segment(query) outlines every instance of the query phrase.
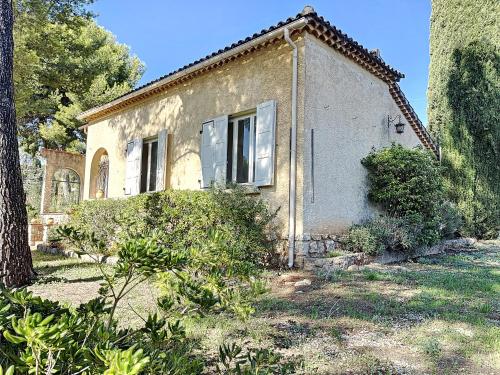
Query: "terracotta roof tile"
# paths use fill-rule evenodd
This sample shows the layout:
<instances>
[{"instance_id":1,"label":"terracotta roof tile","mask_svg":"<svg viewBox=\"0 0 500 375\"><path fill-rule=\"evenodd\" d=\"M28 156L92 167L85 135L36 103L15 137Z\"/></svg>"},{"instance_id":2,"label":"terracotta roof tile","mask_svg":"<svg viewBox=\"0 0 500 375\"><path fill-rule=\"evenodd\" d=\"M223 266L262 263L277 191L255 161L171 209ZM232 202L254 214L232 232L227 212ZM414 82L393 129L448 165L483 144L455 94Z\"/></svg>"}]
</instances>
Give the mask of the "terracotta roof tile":
<instances>
[{"instance_id":1,"label":"terracotta roof tile","mask_svg":"<svg viewBox=\"0 0 500 375\"><path fill-rule=\"evenodd\" d=\"M117 98L108 104L92 109L81 114L81 118L88 118L97 116L102 106L102 113L108 113L149 96L160 92L167 87L171 87L171 83L166 84L165 87L152 87L152 92L138 92L175 75L217 56L232 50L267 34L301 19L305 21L304 30L314 35L338 51L362 66L388 84L391 94L404 114L407 120L415 130L424 144L437 154L437 147L399 87L397 83L404 75L389 65L376 53L370 51L319 15L307 6L304 11L277 24L236 42L195 61L145 84ZM235 57L231 56L224 61L214 63L214 66L219 66L227 61L232 61ZM182 81L196 75L196 72L188 77L178 78ZM207 71L211 67L203 67L199 71ZM254 51L256 47L249 47L249 51ZM135 92L142 97L134 97ZM120 102L121 98L129 97ZM89 111L93 113L88 115Z\"/></svg>"}]
</instances>

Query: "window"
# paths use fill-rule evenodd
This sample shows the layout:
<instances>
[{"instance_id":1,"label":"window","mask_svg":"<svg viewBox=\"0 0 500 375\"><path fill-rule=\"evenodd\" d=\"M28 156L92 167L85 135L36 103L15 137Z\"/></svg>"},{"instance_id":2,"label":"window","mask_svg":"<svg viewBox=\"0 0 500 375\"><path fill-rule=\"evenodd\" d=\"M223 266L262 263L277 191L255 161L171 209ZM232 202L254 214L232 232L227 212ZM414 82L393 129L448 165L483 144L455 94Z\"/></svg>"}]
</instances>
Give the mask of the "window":
<instances>
[{"instance_id":1,"label":"window","mask_svg":"<svg viewBox=\"0 0 500 375\"><path fill-rule=\"evenodd\" d=\"M201 164L201 178L200 183L202 188L207 188L214 184L223 185L229 182L254 185L260 187L273 185L274 179L275 136L276 124L276 100L269 100L257 105L256 110L233 116L223 115L210 119L202 123L200 152Z\"/></svg>"},{"instance_id":2,"label":"window","mask_svg":"<svg viewBox=\"0 0 500 375\"><path fill-rule=\"evenodd\" d=\"M228 126L227 168L226 175L227 182L246 183L254 183L255 167L255 131L256 117L254 113L250 115L242 116L229 119Z\"/></svg>"},{"instance_id":3,"label":"window","mask_svg":"<svg viewBox=\"0 0 500 375\"><path fill-rule=\"evenodd\" d=\"M59 169L53 174L51 189L51 197L50 212L63 212L71 206L78 203L80 199L80 177L76 172L70 169Z\"/></svg>"},{"instance_id":4,"label":"window","mask_svg":"<svg viewBox=\"0 0 500 375\"><path fill-rule=\"evenodd\" d=\"M141 173L140 192L149 192L157 190L157 183L156 179L157 177L158 155L158 139L152 140L144 140L142 149L141 164Z\"/></svg>"}]
</instances>

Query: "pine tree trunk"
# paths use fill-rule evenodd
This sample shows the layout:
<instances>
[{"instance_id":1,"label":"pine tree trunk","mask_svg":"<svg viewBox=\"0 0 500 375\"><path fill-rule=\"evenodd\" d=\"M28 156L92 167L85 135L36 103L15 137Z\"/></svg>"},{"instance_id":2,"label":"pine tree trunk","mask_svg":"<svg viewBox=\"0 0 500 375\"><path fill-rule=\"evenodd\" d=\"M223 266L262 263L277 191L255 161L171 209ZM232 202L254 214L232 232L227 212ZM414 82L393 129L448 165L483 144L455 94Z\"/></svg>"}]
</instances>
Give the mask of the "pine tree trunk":
<instances>
[{"instance_id":1,"label":"pine tree trunk","mask_svg":"<svg viewBox=\"0 0 500 375\"><path fill-rule=\"evenodd\" d=\"M30 249L28 243L28 226L24 192L22 183L15 116L13 77L13 5L12 0L0 0L0 280L8 287L25 285L30 281L32 273L32 261Z\"/></svg>"}]
</instances>

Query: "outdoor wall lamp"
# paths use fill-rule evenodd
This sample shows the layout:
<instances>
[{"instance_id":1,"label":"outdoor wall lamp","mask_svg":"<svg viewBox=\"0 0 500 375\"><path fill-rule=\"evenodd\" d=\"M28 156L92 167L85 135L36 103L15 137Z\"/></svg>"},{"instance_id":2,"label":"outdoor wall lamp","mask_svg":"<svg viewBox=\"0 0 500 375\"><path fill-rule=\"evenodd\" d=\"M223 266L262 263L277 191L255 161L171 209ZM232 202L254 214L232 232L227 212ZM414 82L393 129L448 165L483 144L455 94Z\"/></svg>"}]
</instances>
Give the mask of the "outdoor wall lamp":
<instances>
[{"instance_id":1,"label":"outdoor wall lamp","mask_svg":"<svg viewBox=\"0 0 500 375\"><path fill-rule=\"evenodd\" d=\"M392 118L389 114L388 117L387 127L389 128L391 124L394 124L396 131L396 133L400 134L404 132L404 129L405 125L401 120L401 114L400 116L399 114L393 117Z\"/></svg>"}]
</instances>

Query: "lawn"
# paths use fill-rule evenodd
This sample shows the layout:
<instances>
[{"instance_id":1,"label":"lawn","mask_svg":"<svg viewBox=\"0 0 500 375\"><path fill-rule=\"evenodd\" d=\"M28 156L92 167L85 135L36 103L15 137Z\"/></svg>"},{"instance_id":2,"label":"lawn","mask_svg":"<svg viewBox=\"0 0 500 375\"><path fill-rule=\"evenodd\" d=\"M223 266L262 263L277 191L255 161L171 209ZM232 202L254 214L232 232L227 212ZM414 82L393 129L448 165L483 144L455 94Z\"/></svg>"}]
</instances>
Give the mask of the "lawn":
<instances>
[{"instance_id":1,"label":"lawn","mask_svg":"<svg viewBox=\"0 0 500 375\"><path fill-rule=\"evenodd\" d=\"M296 272L266 275L271 290L257 301L255 314L244 323L229 316L210 316L187 321L187 328L190 336L198 340L200 349L215 354L219 345L224 342L236 342L255 347L271 347L289 357L302 362L303 373L310 374L500 374L500 242L478 243L478 251L423 259L417 262L398 265L374 267L353 272L341 271L326 275L318 275ZM34 252L35 266L41 278L31 288L37 295L74 304L84 302L96 296L101 276L96 265ZM145 283L122 303L118 315L122 325L139 325L148 311L155 311L156 290L153 283ZM296 280L311 279L311 285L296 286Z\"/></svg>"}]
</instances>

